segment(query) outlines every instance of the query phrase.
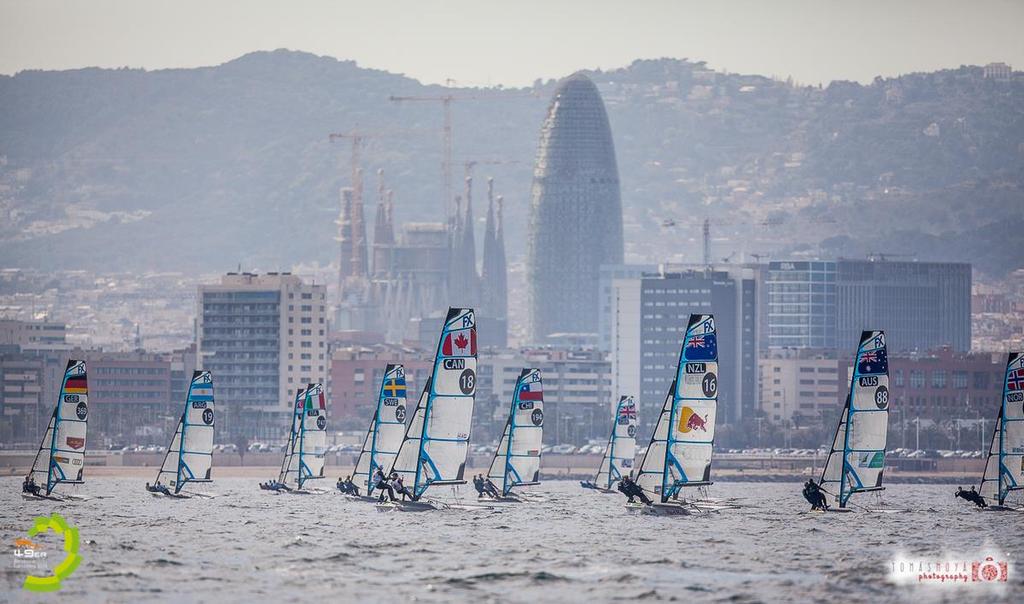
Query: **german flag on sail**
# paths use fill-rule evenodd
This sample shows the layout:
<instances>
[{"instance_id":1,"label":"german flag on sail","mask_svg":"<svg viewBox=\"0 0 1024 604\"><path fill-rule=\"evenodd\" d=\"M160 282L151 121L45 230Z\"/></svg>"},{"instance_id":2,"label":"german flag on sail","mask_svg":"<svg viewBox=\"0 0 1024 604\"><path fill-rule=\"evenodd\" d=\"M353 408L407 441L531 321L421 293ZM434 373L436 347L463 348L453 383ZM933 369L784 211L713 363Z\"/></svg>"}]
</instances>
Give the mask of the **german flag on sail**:
<instances>
[{"instance_id":1,"label":"german flag on sail","mask_svg":"<svg viewBox=\"0 0 1024 604\"><path fill-rule=\"evenodd\" d=\"M87 394L87 379L85 375L79 375L68 377L66 381L64 390L66 394Z\"/></svg>"}]
</instances>

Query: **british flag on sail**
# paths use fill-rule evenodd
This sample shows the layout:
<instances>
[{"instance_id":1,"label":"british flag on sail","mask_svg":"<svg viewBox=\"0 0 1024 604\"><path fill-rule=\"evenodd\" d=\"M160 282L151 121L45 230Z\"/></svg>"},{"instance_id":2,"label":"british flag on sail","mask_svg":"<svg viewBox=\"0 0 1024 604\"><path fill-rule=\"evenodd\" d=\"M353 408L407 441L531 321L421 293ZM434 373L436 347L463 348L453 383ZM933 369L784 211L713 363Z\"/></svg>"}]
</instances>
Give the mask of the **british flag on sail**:
<instances>
[{"instance_id":1,"label":"british flag on sail","mask_svg":"<svg viewBox=\"0 0 1024 604\"><path fill-rule=\"evenodd\" d=\"M635 403L628 403L620 407L617 420L619 424L624 425L637 418L637 415Z\"/></svg>"},{"instance_id":2,"label":"british flag on sail","mask_svg":"<svg viewBox=\"0 0 1024 604\"><path fill-rule=\"evenodd\" d=\"M472 356L477 354L477 348L476 331L474 327L464 329L454 330L447 334L442 344L442 354L446 356Z\"/></svg>"}]
</instances>

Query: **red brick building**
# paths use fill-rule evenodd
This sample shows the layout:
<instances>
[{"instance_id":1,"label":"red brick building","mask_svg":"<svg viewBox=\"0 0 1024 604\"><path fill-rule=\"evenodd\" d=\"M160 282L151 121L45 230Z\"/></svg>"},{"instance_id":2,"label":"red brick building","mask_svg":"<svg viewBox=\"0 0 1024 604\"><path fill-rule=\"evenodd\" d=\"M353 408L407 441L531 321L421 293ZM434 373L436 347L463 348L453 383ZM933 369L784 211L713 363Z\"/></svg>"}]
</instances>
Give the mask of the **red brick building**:
<instances>
[{"instance_id":1,"label":"red brick building","mask_svg":"<svg viewBox=\"0 0 1024 604\"><path fill-rule=\"evenodd\" d=\"M384 370L388 363L401 363L405 366L407 389L410 405L414 404L431 372L433 354L410 348L383 344L370 346L354 345L335 349L331 357L328 381L328 415L335 429L364 429L369 421L375 407Z\"/></svg>"},{"instance_id":2,"label":"red brick building","mask_svg":"<svg viewBox=\"0 0 1024 604\"><path fill-rule=\"evenodd\" d=\"M925 419L940 423L958 419L994 418L1000 404L1006 361L1006 354L974 353L955 353L947 348L925 355L889 357L889 368L892 409L891 421ZM852 363L840 363L840 384L849 384ZM840 387L840 398L845 399L847 388Z\"/></svg>"}]
</instances>

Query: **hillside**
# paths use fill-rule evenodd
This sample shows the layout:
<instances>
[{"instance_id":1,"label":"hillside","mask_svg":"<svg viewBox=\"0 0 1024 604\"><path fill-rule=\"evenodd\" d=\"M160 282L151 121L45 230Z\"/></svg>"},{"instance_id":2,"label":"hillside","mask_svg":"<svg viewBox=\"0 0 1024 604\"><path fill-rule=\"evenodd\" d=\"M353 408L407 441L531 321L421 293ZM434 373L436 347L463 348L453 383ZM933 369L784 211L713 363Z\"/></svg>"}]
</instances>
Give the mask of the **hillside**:
<instances>
[{"instance_id":1,"label":"hillside","mask_svg":"<svg viewBox=\"0 0 1024 604\"><path fill-rule=\"evenodd\" d=\"M327 133L356 129L376 135L363 151L370 202L377 185L372 173L382 167L395 194L397 220L437 220L441 185L441 108L437 102L390 103L389 95L434 96L445 89L331 58L281 50L253 53L216 67L151 71L90 69L58 72L28 71L0 80L0 265L55 269L219 271L237 265L269 270L302 262L331 263L338 187L348 183L348 141L329 143ZM637 62L620 70L589 73L605 97L617 146L625 212L628 260L699 260L699 222L712 218L715 258L740 253L860 255L869 251L914 254L923 259L968 259L993 276L1024 265L1024 77L1006 83L984 78L981 67L968 67L860 84L839 82L820 89L759 77L714 72L701 63L667 59ZM456 89L453 110L457 183L467 160L477 160L476 177L492 175L508 202L508 240L513 261L524 253L526 216L538 130L555 82L538 82L532 90Z\"/></svg>"}]
</instances>

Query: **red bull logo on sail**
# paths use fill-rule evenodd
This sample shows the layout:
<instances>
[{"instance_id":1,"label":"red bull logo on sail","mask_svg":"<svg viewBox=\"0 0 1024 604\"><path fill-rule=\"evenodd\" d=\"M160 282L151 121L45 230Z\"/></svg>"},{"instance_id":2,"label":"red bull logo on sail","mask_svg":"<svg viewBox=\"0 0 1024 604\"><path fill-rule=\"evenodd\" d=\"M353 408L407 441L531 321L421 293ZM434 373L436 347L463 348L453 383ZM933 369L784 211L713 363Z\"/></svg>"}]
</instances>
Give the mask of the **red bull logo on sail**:
<instances>
[{"instance_id":1,"label":"red bull logo on sail","mask_svg":"<svg viewBox=\"0 0 1024 604\"><path fill-rule=\"evenodd\" d=\"M707 428L708 414L702 416L698 414L690 407L684 406L681 411L677 427L678 431L682 433L688 433L692 431L699 430L703 432L707 432Z\"/></svg>"}]
</instances>

